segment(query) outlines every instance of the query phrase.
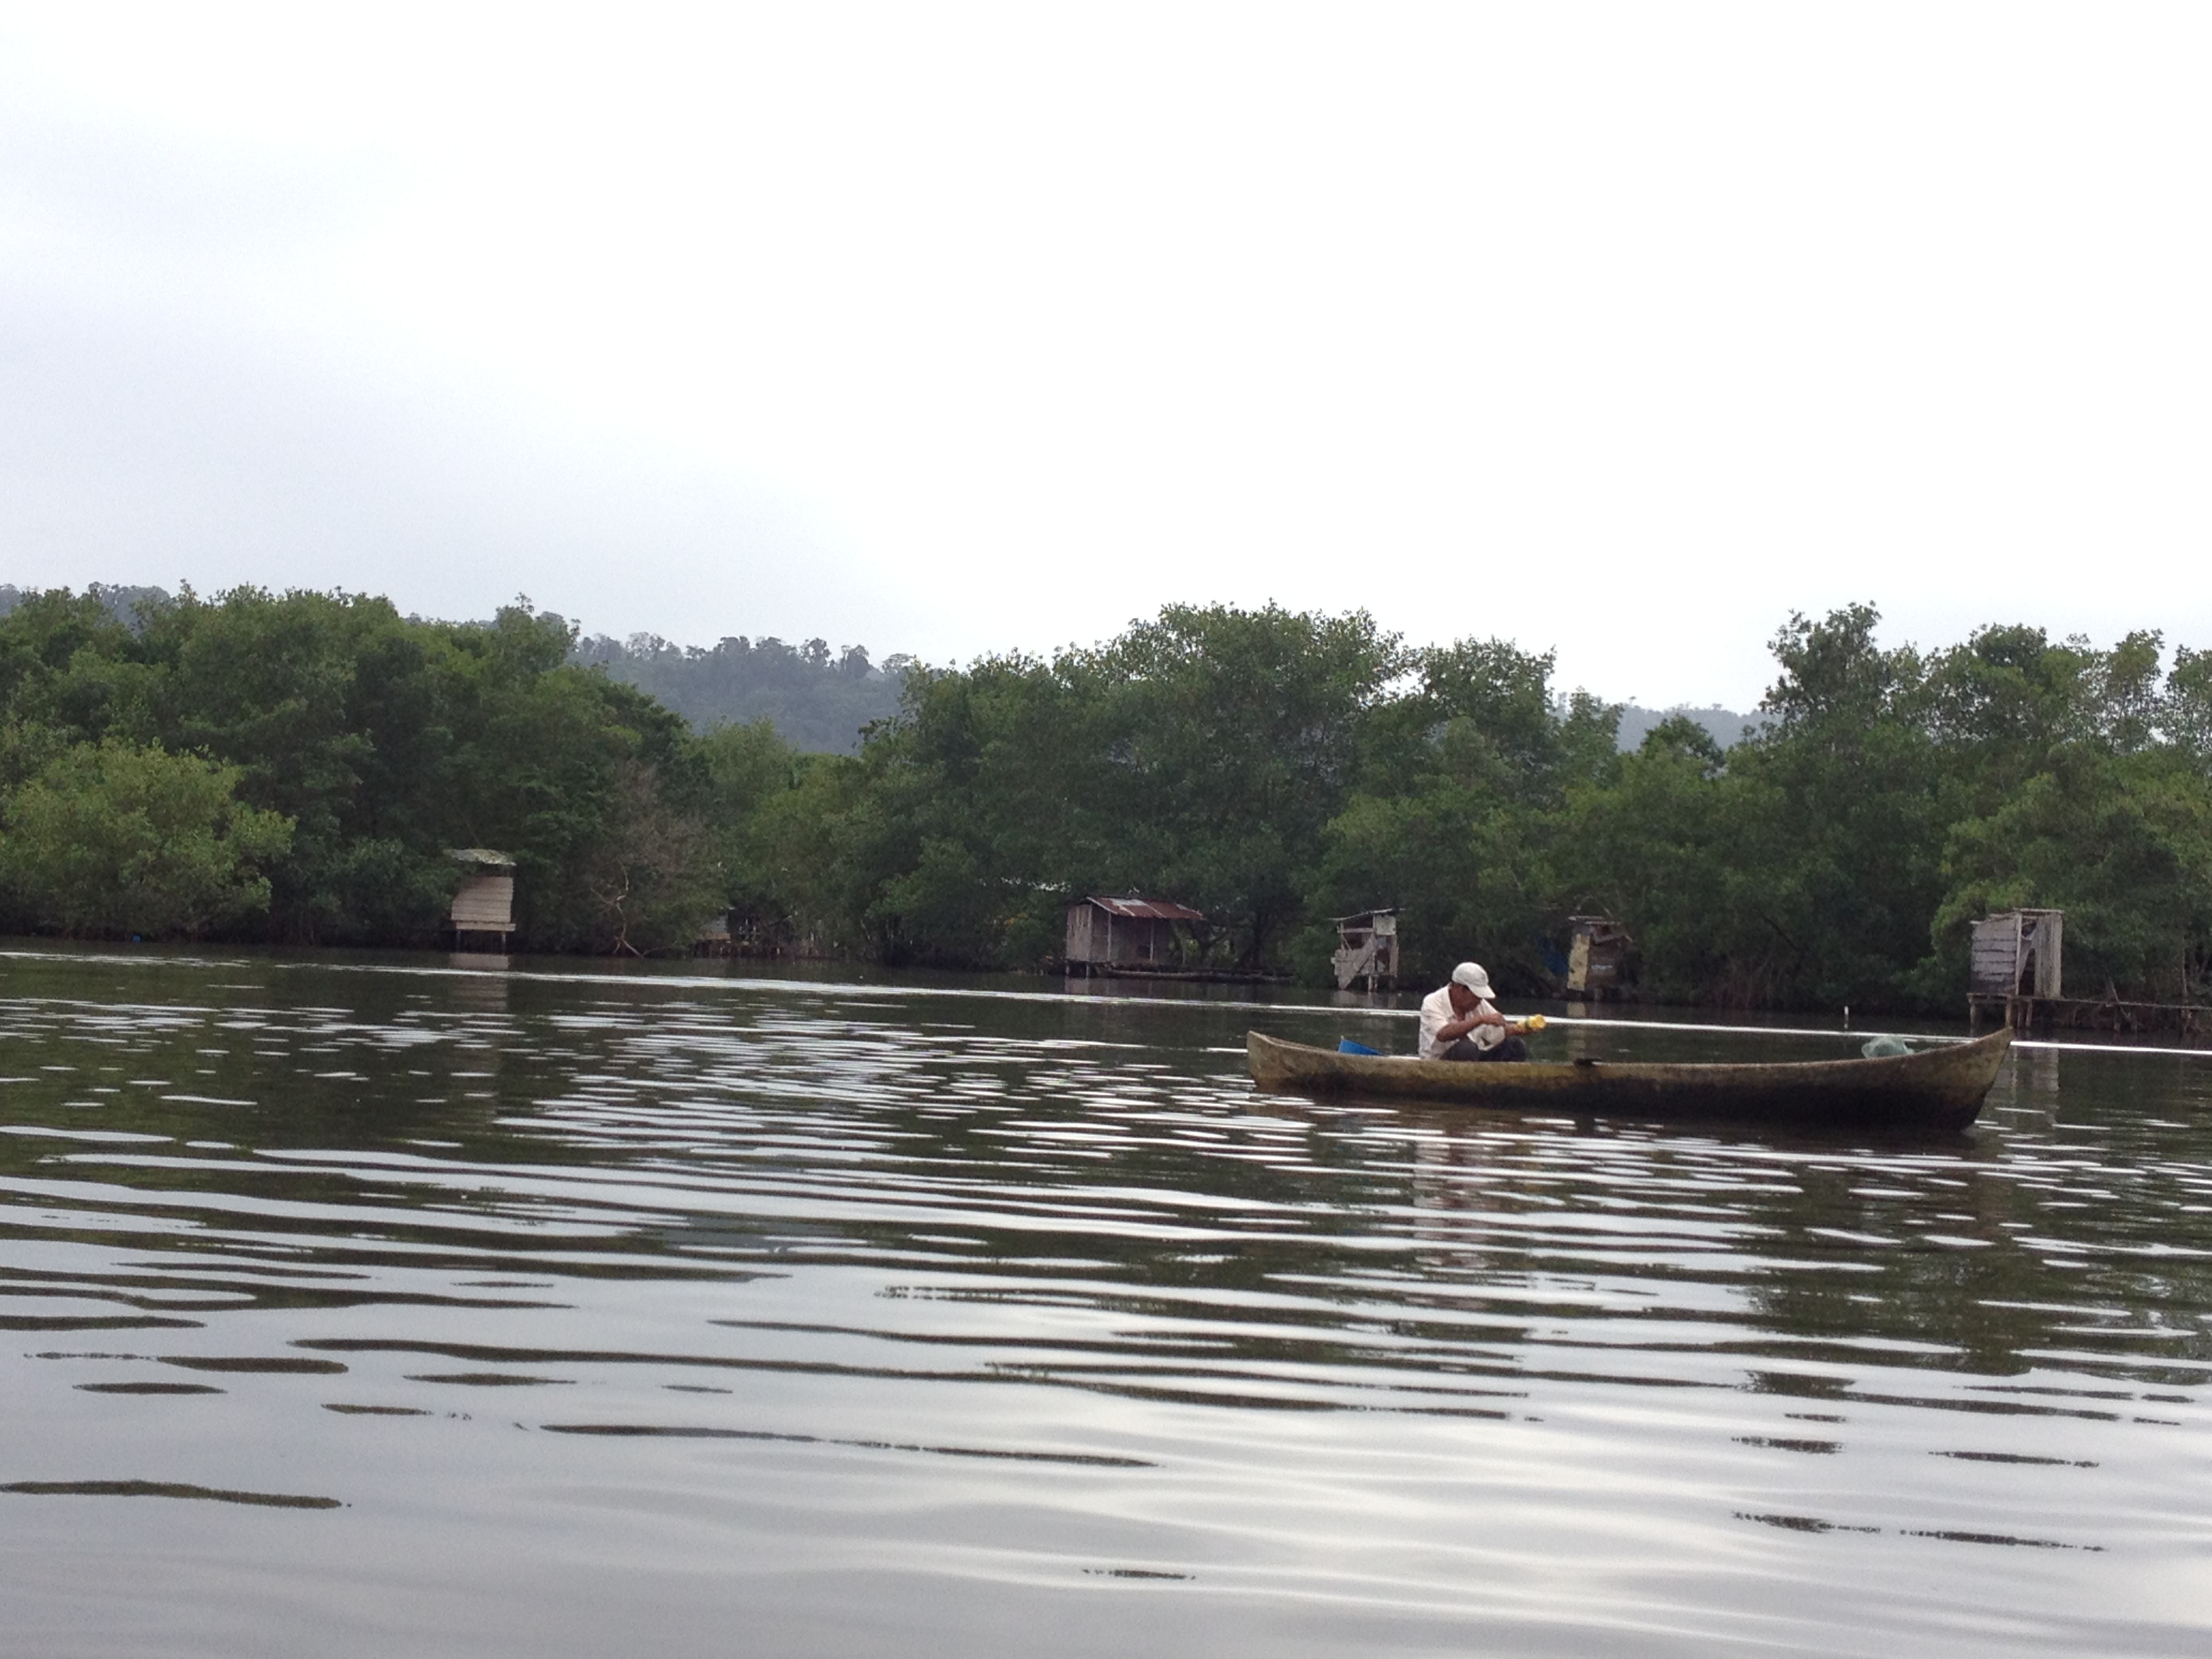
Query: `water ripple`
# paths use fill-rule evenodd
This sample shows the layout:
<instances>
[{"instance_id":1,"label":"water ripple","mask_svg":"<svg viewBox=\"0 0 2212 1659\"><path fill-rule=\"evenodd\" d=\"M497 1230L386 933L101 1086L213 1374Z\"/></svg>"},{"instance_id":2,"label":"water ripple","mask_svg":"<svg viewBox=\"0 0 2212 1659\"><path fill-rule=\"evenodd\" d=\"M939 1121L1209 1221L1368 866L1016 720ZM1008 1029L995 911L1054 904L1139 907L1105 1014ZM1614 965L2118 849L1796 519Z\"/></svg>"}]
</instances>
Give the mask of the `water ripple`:
<instances>
[{"instance_id":1,"label":"water ripple","mask_svg":"<svg viewBox=\"0 0 2212 1659\"><path fill-rule=\"evenodd\" d=\"M2185 1582L2212 1539L2202 1492L2212 1331L2212 1067L2170 1057L2017 1054L1973 1134L1934 1142L1851 1142L1264 1098L1242 1076L1243 1007L641 977L82 955L11 958L0 1018L0 1331L82 1334L0 1359L16 1432L4 1515L32 1612L67 1594L74 1550L125 1573L112 1602L68 1604L96 1624L133 1605L247 1646L266 1561L311 1594L373 1580L401 1608L468 1559L539 1654L605 1650L589 1606L700 1609L698 1652L733 1619L786 1632L785 1651L857 1652L894 1629L912 1652L1001 1648L985 1608L1016 1607L1074 1650L1341 1651L1478 1646L1842 1651L1873 1647L1971 1652L2201 1646L2202 1605L2148 1586ZM303 1482L347 1494L344 1548L310 1528L209 1547L227 1565L195 1589L160 1505L117 1506L100 1538L70 1530L70 1496L198 1498L246 1511L337 1504L287 1493ZM1694 1029L1565 1034L1589 1054L1696 1053ZM390 1651L403 1613L333 1631L330 1651ZM1340 1016L1279 1010L1269 1029L1327 1042ZM1814 1036L1704 1039L1799 1054ZM1187 1596L1185 1626L1136 1610ZM105 1651L174 1650L119 1634Z\"/></svg>"}]
</instances>

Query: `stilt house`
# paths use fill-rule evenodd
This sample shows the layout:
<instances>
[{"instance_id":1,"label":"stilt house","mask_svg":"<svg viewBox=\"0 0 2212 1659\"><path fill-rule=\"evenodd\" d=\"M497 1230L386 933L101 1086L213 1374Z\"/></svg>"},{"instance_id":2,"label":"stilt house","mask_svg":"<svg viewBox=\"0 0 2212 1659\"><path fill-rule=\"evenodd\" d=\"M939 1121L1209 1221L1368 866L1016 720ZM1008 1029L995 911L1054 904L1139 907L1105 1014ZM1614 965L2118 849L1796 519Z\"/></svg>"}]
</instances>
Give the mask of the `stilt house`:
<instances>
[{"instance_id":1,"label":"stilt house","mask_svg":"<svg viewBox=\"0 0 2212 1659\"><path fill-rule=\"evenodd\" d=\"M514 860L504 854L487 848L449 848L449 855L467 870L455 895L448 915L454 949L506 951L514 929Z\"/></svg>"},{"instance_id":2,"label":"stilt house","mask_svg":"<svg viewBox=\"0 0 2212 1659\"><path fill-rule=\"evenodd\" d=\"M2057 1000L2062 996L2063 910L2021 908L2002 913L1972 923L1970 957L1970 998Z\"/></svg>"},{"instance_id":3,"label":"stilt house","mask_svg":"<svg viewBox=\"0 0 2212 1659\"><path fill-rule=\"evenodd\" d=\"M1070 972L1087 972L1103 969L1137 971L1170 966L1175 956L1175 928L1177 923L1203 923L1203 913L1176 903L1135 896L1123 897L1091 896L1076 901L1066 907L1066 961Z\"/></svg>"},{"instance_id":4,"label":"stilt house","mask_svg":"<svg viewBox=\"0 0 2212 1659\"><path fill-rule=\"evenodd\" d=\"M1340 945L1332 959L1339 988L1349 989L1364 979L1367 991L1396 988L1399 969L1398 911L1395 908L1382 908L1334 918L1339 932Z\"/></svg>"},{"instance_id":5,"label":"stilt house","mask_svg":"<svg viewBox=\"0 0 2212 1659\"><path fill-rule=\"evenodd\" d=\"M707 918L700 923L691 947L691 954L696 957L727 957L735 954L730 914L725 911Z\"/></svg>"},{"instance_id":6,"label":"stilt house","mask_svg":"<svg viewBox=\"0 0 2212 1659\"><path fill-rule=\"evenodd\" d=\"M1572 937L1568 958L1567 987L1570 995L1601 1000L1619 993L1626 982L1630 938L1625 927L1609 916L1579 915L1568 918Z\"/></svg>"}]
</instances>

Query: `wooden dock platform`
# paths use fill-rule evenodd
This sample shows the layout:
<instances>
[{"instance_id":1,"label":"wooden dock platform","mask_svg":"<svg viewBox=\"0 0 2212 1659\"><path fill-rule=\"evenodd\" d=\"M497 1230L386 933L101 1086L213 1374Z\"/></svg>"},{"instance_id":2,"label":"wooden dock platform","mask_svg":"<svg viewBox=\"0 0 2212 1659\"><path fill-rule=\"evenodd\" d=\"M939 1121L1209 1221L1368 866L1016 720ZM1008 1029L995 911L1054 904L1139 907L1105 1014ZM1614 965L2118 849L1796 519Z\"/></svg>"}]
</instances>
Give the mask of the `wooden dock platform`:
<instances>
[{"instance_id":1,"label":"wooden dock platform","mask_svg":"<svg viewBox=\"0 0 2212 1659\"><path fill-rule=\"evenodd\" d=\"M2008 1024L2017 1031L2059 1030L2098 1030L2118 1033L2165 1033L2187 1036L2212 1035L2212 1009L2192 1004L2166 1004L2106 999L2095 1000L1976 993L1968 996L1969 1028L1978 1032L1985 1023Z\"/></svg>"}]
</instances>

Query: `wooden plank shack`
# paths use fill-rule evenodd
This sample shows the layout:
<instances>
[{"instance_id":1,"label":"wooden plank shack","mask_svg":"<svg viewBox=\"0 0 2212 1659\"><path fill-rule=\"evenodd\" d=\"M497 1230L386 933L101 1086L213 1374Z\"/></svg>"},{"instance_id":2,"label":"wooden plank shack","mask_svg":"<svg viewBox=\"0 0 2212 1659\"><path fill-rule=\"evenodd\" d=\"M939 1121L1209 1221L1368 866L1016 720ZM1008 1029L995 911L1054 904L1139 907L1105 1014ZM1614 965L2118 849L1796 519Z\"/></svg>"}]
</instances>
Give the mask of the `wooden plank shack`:
<instances>
[{"instance_id":1,"label":"wooden plank shack","mask_svg":"<svg viewBox=\"0 0 2212 1659\"><path fill-rule=\"evenodd\" d=\"M1204 923L1203 913L1176 903L1132 896L1125 897L1091 896L1075 901L1066 907L1065 953L1066 970L1072 974L1113 973L1136 974L1171 970L1176 957L1175 929L1178 924Z\"/></svg>"},{"instance_id":2,"label":"wooden plank shack","mask_svg":"<svg viewBox=\"0 0 2212 1659\"><path fill-rule=\"evenodd\" d=\"M1364 978L1368 992L1396 988L1400 969L1399 912L1394 908L1380 908L1334 918L1340 942L1332 959L1339 989L1350 989Z\"/></svg>"},{"instance_id":3,"label":"wooden plank shack","mask_svg":"<svg viewBox=\"0 0 2212 1659\"><path fill-rule=\"evenodd\" d=\"M1978 1027L1984 1012L2000 1012L2007 1023L2023 1029L2036 1021L2038 1003L2056 1003L2063 999L2063 912L2053 909L2024 908L2002 912L1972 923L1969 933L1969 1026Z\"/></svg>"},{"instance_id":4,"label":"wooden plank shack","mask_svg":"<svg viewBox=\"0 0 2212 1659\"><path fill-rule=\"evenodd\" d=\"M1972 923L1970 953L1970 993L1976 995L2056 998L2063 996L2063 911L2021 908L2007 911Z\"/></svg>"},{"instance_id":5,"label":"wooden plank shack","mask_svg":"<svg viewBox=\"0 0 2212 1659\"><path fill-rule=\"evenodd\" d=\"M700 923L691 946L691 954L696 957L727 957L735 954L730 913L725 911L708 917Z\"/></svg>"},{"instance_id":6,"label":"wooden plank shack","mask_svg":"<svg viewBox=\"0 0 2212 1659\"><path fill-rule=\"evenodd\" d=\"M799 949L799 934L790 918L779 912L763 908L738 907L726 914L727 954L742 958L772 959L808 954Z\"/></svg>"},{"instance_id":7,"label":"wooden plank shack","mask_svg":"<svg viewBox=\"0 0 2212 1659\"><path fill-rule=\"evenodd\" d=\"M467 870L456 891L449 911L448 922L454 950L506 951L514 929L514 860L506 854L485 848L451 848L448 855Z\"/></svg>"},{"instance_id":8,"label":"wooden plank shack","mask_svg":"<svg viewBox=\"0 0 2212 1659\"><path fill-rule=\"evenodd\" d=\"M1568 918L1571 940L1568 957L1567 989L1571 997L1601 1001L1620 995L1627 983L1628 953L1632 940L1625 927L1609 916L1577 915Z\"/></svg>"}]
</instances>

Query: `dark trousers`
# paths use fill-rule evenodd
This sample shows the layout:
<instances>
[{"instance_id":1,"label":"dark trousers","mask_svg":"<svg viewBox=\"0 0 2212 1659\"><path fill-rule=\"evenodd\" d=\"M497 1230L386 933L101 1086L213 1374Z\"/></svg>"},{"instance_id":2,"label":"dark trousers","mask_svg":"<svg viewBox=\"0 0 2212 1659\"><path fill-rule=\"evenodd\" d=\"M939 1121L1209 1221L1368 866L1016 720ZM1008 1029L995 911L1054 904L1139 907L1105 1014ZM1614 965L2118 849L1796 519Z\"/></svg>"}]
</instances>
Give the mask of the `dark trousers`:
<instances>
[{"instance_id":1,"label":"dark trousers","mask_svg":"<svg viewBox=\"0 0 2212 1659\"><path fill-rule=\"evenodd\" d=\"M1494 1062L1498 1061L1526 1061L1529 1055L1525 1042L1520 1036L1509 1036L1501 1042L1486 1050L1480 1048L1468 1037L1458 1039L1444 1050L1440 1057L1445 1060Z\"/></svg>"}]
</instances>

